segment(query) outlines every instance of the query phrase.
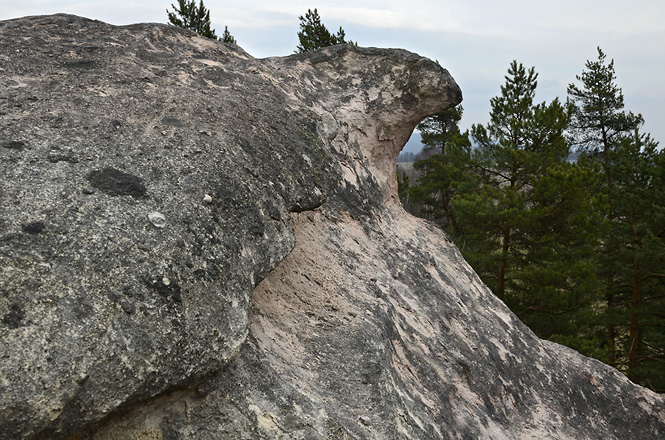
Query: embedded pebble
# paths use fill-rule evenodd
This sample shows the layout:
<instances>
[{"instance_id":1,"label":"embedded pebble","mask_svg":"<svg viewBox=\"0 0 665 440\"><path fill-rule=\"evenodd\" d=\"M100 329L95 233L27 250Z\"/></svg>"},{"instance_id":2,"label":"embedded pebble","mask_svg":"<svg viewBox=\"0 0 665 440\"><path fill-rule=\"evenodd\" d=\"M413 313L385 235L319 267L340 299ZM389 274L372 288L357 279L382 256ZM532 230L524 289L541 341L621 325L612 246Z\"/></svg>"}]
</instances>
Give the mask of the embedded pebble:
<instances>
[{"instance_id":1,"label":"embedded pebble","mask_svg":"<svg viewBox=\"0 0 665 440\"><path fill-rule=\"evenodd\" d=\"M211 196L209 194L205 194L203 199L205 203L210 204L211 204L213 200Z\"/></svg>"},{"instance_id":2,"label":"embedded pebble","mask_svg":"<svg viewBox=\"0 0 665 440\"><path fill-rule=\"evenodd\" d=\"M130 314L134 314L136 310L136 306L132 303L128 301L124 300L120 302L121 307L125 313Z\"/></svg>"},{"instance_id":3,"label":"embedded pebble","mask_svg":"<svg viewBox=\"0 0 665 440\"><path fill-rule=\"evenodd\" d=\"M156 211L155 211L148 213L148 218L149 220L155 227L160 228L164 228L166 224L166 219L164 215Z\"/></svg>"}]
</instances>

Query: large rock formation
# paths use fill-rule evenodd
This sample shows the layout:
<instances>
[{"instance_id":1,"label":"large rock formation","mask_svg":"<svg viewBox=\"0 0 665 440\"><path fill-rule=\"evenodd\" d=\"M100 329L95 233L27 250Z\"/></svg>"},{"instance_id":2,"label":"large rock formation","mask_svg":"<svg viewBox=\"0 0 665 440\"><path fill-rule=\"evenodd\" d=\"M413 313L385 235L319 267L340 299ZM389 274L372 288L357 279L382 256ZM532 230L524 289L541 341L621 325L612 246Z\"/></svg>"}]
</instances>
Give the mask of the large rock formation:
<instances>
[{"instance_id":1,"label":"large rock formation","mask_svg":"<svg viewBox=\"0 0 665 440\"><path fill-rule=\"evenodd\" d=\"M461 92L449 74L436 63L404 51L335 46L311 54L258 60L238 49L174 27L152 24L117 27L77 17L60 15L0 22L0 439L125 439L560 438L655 439L665 435L665 398L633 384L616 371L563 347L537 339L487 289L440 230L403 212L396 197L395 158L416 124L426 116L461 102Z\"/></svg>"}]
</instances>

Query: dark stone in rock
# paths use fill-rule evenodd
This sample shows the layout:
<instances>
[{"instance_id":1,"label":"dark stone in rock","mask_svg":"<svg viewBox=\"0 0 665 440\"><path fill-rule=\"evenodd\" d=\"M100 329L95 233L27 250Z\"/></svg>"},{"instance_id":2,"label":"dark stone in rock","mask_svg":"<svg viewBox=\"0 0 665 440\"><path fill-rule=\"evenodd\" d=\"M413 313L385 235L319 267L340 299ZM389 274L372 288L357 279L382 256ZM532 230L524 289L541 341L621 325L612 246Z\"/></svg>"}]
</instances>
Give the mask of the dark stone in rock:
<instances>
[{"instance_id":1,"label":"dark stone in rock","mask_svg":"<svg viewBox=\"0 0 665 440\"><path fill-rule=\"evenodd\" d=\"M436 63L405 51L339 45L307 54L256 60L234 45L226 45L169 25L145 24L118 27L66 14L0 21L0 81L3 145L21 138L21 147L0 148L0 405L0 439L75 439L156 438L172 439L505 438L662 438L665 428L665 399L633 384L615 370L558 345L538 340L483 284L440 230L403 212L397 197L394 161L417 123L427 116L461 102L461 92L449 74ZM27 234L19 231L34 217L48 219L48 234ZM47 161L52 145L67 145L69 160ZM90 185L104 194L88 198L75 189ZM168 227L152 227L150 213L168 218Z\"/></svg>"},{"instance_id":2,"label":"dark stone in rock","mask_svg":"<svg viewBox=\"0 0 665 440\"><path fill-rule=\"evenodd\" d=\"M136 307L134 303L124 300L120 302L122 309L128 314L134 314L136 311Z\"/></svg>"},{"instance_id":3,"label":"dark stone in rock","mask_svg":"<svg viewBox=\"0 0 665 440\"><path fill-rule=\"evenodd\" d=\"M37 234L42 232L46 227L45 223L40 221L35 221L37 222L33 222L22 225L22 231L28 233L33 234Z\"/></svg>"},{"instance_id":4,"label":"dark stone in rock","mask_svg":"<svg viewBox=\"0 0 665 440\"><path fill-rule=\"evenodd\" d=\"M4 325L11 329L15 329L21 326L21 323L25 317L25 313L23 309L20 305L16 304L11 304L9 307L9 312L4 315L2 321Z\"/></svg>"},{"instance_id":5,"label":"dark stone in rock","mask_svg":"<svg viewBox=\"0 0 665 440\"><path fill-rule=\"evenodd\" d=\"M146 279L146 285L160 295L166 300L178 302L178 303L182 302L181 287L176 283L172 281L165 277L161 278L162 279L150 278Z\"/></svg>"},{"instance_id":6,"label":"dark stone in rock","mask_svg":"<svg viewBox=\"0 0 665 440\"><path fill-rule=\"evenodd\" d=\"M175 127L183 127L185 126L185 122L179 119L175 118L165 118L161 120L163 124Z\"/></svg>"},{"instance_id":7,"label":"dark stone in rock","mask_svg":"<svg viewBox=\"0 0 665 440\"><path fill-rule=\"evenodd\" d=\"M8 149L23 150L25 147L25 143L20 141L9 141L3 143L3 147Z\"/></svg>"},{"instance_id":8,"label":"dark stone in rock","mask_svg":"<svg viewBox=\"0 0 665 440\"><path fill-rule=\"evenodd\" d=\"M68 162L74 164L79 162L78 158L71 154L61 152L61 151L54 150L48 153L48 161L52 163L57 163L63 161Z\"/></svg>"},{"instance_id":9,"label":"dark stone in rock","mask_svg":"<svg viewBox=\"0 0 665 440\"><path fill-rule=\"evenodd\" d=\"M140 198L146 195L146 189L141 178L131 174L110 167L100 170L96 170L88 174L87 178L91 185L99 189L106 194L113 196L130 196L136 198Z\"/></svg>"}]
</instances>

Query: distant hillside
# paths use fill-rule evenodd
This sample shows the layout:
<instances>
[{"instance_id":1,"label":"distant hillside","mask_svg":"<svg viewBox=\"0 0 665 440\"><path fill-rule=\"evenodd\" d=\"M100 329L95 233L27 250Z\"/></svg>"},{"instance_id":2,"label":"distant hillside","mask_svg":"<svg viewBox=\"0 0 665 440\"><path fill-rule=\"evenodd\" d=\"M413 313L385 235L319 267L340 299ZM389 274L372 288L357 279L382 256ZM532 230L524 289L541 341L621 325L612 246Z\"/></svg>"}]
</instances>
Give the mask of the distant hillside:
<instances>
[{"instance_id":1,"label":"distant hillside","mask_svg":"<svg viewBox=\"0 0 665 440\"><path fill-rule=\"evenodd\" d=\"M413 161L415 155L421 152L423 146L421 137L420 132L414 131L411 136L409 140L404 147L398 157L396 162L406 162Z\"/></svg>"}]
</instances>

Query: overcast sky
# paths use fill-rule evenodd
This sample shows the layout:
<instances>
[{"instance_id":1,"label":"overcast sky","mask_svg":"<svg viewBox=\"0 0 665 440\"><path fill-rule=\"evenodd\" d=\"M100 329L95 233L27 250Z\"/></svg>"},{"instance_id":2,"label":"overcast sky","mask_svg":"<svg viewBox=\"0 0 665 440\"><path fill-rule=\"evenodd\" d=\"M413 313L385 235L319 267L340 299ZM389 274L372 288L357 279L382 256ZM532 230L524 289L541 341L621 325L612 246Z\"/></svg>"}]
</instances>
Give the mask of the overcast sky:
<instances>
[{"instance_id":1,"label":"overcast sky","mask_svg":"<svg viewBox=\"0 0 665 440\"><path fill-rule=\"evenodd\" d=\"M541 2L530 0L337 0L333 1L269 0L244 0L238 1L204 0L204 4L211 12L212 25L220 36L226 25L242 47L254 57L278 56L292 54L298 43L299 16L316 7L325 25L334 32L342 25L348 38L363 46L403 48L437 60L450 71L463 90L465 111L462 128L488 121L489 99L499 94L509 63L514 59L528 67L534 66L539 74L537 101L550 100L557 96L565 100L567 86L583 70L586 59L597 59L596 47L600 46L609 58L614 59L618 85L624 90L626 108L645 117L645 130L665 146L665 0L564 0ZM0 20L24 16L65 12L120 25L142 22L168 22L166 11L175 0L0 0Z\"/></svg>"}]
</instances>

